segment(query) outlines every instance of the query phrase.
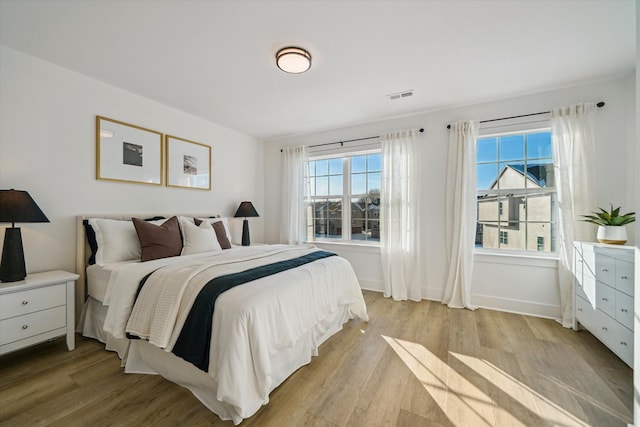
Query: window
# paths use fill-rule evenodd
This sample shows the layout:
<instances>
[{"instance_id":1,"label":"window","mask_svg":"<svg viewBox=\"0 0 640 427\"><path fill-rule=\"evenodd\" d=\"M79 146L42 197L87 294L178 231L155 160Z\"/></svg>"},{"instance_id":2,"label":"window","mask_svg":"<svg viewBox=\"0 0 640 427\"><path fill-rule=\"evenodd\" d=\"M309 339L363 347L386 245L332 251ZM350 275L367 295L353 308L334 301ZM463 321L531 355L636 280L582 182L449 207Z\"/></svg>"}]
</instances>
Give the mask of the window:
<instances>
[{"instance_id":1,"label":"window","mask_svg":"<svg viewBox=\"0 0 640 427\"><path fill-rule=\"evenodd\" d=\"M358 154L310 158L309 166L310 195L308 201L308 219L307 223L309 240L322 240L326 239L379 242L380 238L379 215L380 203L381 159L380 150Z\"/></svg>"},{"instance_id":2,"label":"window","mask_svg":"<svg viewBox=\"0 0 640 427\"><path fill-rule=\"evenodd\" d=\"M555 208L556 192L550 130L537 130L534 131L483 136L477 140L477 210L476 247L509 250L555 252L555 231L556 217Z\"/></svg>"}]
</instances>

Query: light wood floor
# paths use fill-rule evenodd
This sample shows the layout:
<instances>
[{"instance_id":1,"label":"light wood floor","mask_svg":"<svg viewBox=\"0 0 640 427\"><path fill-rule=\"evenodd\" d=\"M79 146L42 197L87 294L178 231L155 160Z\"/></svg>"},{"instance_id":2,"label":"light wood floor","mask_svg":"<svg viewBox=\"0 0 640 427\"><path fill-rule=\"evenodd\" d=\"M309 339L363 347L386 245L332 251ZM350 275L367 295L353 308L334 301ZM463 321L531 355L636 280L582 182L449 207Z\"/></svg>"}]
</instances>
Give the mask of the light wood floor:
<instances>
[{"instance_id":1,"label":"light wood floor","mask_svg":"<svg viewBox=\"0 0 640 427\"><path fill-rule=\"evenodd\" d=\"M452 310L436 302L394 302L374 292L365 292L371 322L352 321L320 347L320 356L295 373L271 394L270 403L241 425L246 426L540 426L624 426L632 420L632 371L586 331L576 332L565 329L553 321L486 310ZM96 341L77 336L77 350L68 353L63 339L39 345L0 358L0 425L7 426L124 426L233 425L221 421L186 390L157 376L124 374L116 354L108 352Z\"/></svg>"}]
</instances>

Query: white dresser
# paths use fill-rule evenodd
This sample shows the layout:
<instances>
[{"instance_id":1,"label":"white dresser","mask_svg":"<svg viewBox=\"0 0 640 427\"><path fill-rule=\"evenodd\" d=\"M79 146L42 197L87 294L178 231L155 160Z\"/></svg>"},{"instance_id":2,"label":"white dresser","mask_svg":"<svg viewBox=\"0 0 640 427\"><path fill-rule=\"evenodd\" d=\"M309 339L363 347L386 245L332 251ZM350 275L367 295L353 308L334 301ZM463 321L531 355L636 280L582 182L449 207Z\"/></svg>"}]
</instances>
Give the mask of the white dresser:
<instances>
[{"instance_id":1,"label":"white dresser","mask_svg":"<svg viewBox=\"0 0 640 427\"><path fill-rule=\"evenodd\" d=\"M72 351L75 347L74 308L75 282L79 275L58 270L40 273L30 274L23 281L0 283L0 354L6 353L60 336L65 335L68 349Z\"/></svg>"},{"instance_id":2,"label":"white dresser","mask_svg":"<svg viewBox=\"0 0 640 427\"><path fill-rule=\"evenodd\" d=\"M579 324L588 330L631 367L633 367L634 285L634 248L629 246L610 245L588 242L574 242L574 271L575 281L574 306L576 322L573 329L577 330Z\"/></svg>"}]
</instances>

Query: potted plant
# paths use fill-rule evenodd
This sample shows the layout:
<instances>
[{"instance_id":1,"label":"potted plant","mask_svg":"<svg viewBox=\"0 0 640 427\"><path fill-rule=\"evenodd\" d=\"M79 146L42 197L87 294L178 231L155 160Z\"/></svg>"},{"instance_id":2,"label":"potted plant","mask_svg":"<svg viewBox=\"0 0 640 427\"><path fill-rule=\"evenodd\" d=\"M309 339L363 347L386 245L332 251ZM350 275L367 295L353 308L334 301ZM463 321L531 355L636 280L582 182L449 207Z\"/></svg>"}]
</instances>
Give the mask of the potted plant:
<instances>
[{"instance_id":1,"label":"potted plant","mask_svg":"<svg viewBox=\"0 0 640 427\"><path fill-rule=\"evenodd\" d=\"M600 212L592 212L593 215L581 215L585 218L584 221L598 225L597 239L600 243L617 244L623 245L627 240L627 235L625 225L635 221L635 212L631 212L626 214L620 215L620 206L614 209L611 203L609 212L604 209L599 207Z\"/></svg>"}]
</instances>

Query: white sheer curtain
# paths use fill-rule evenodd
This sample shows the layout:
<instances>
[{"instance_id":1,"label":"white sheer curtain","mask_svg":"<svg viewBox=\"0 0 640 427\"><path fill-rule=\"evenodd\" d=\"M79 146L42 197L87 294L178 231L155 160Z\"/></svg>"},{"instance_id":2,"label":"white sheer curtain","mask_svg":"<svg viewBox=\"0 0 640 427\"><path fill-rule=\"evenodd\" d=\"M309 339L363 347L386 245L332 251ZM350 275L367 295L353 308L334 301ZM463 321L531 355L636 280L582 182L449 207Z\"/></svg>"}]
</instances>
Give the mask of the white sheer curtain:
<instances>
[{"instance_id":1,"label":"white sheer curtain","mask_svg":"<svg viewBox=\"0 0 640 427\"><path fill-rule=\"evenodd\" d=\"M559 279L562 326L573 327L573 278L572 274L573 256L573 240L590 240L591 226L580 220L580 216L594 210L593 197L595 178L595 141L594 120L596 105L591 102L553 109L551 113L552 141L554 155L558 218L557 235L557 250L559 254Z\"/></svg>"},{"instance_id":2,"label":"white sheer curtain","mask_svg":"<svg viewBox=\"0 0 640 427\"><path fill-rule=\"evenodd\" d=\"M307 171L308 165L308 152L306 146L294 146L282 148L282 173L281 177L282 195L280 242L287 244L300 244L306 241L306 229L305 198L308 194L308 175Z\"/></svg>"},{"instance_id":3,"label":"white sheer curtain","mask_svg":"<svg viewBox=\"0 0 640 427\"><path fill-rule=\"evenodd\" d=\"M471 303L471 287L473 264L473 254L475 245L477 192L476 187L476 143L478 131L478 123L471 121L463 121L451 125L449 137L447 167L445 213L446 248L449 261L448 273L442 302L452 308L462 308L477 309Z\"/></svg>"},{"instance_id":4,"label":"white sheer curtain","mask_svg":"<svg viewBox=\"0 0 640 427\"><path fill-rule=\"evenodd\" d=\"M380 236L383 275L385 288L384 297L391 297L395 300L411 300L418 301L422 299L421 278L419 212L419 175L417 146L418 130L409 130L386 134L381 143L382 171L381 181Z\"/></svg>"}]
</instances>

